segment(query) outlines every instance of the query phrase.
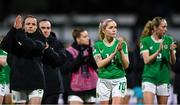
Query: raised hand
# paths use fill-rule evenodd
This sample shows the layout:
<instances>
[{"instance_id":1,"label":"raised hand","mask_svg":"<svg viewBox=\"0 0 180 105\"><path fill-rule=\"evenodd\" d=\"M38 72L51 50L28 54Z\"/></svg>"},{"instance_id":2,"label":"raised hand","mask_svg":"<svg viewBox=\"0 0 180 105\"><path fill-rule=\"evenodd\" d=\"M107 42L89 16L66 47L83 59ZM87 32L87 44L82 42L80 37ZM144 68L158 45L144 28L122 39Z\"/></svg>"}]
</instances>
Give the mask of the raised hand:
<instances>
[{"instance_id":1,"label":"raised hand","mask_svg":"<svg viewBox=\"0 0 180 105\"><path fill-rule=\"evenodd\" d=\"M23 20L21 16L19 15L18 15L15 20L14 23L14 28L18 29L22 28L22 22Z\"/></svg>"},{"instance_id":2,"label":"raised hand","mask_svg":"<svg viewBox=\"0 0 180 105\"><path fill-rule=\"evenodd\" d=\"M163 47L163 41L164 41L163 39L160 43L158 51L160 51L158 52L162 51Z\"/></svg>"},{"instance_id":3,"label":"raised hand","mask_svg":"<svg viewBox=\"0 0 180 105\"><path fill-rule=\"evenodd\" d=\"M116 49L119 51L123 50L122 49L123 37L118 37L119 43L120 44L118 44Z\"/></svg>"},{"instance_id":4,"label":"raised hand","mask_svg":"<svg viewBox=\"0 0 180 105\"><path fill-rule=\"evenodd\" d=\"M173 51L176 47L177 49L177 45L173 43L173 44L170 45L170 50Z\"/></svg>"}]
</instances>

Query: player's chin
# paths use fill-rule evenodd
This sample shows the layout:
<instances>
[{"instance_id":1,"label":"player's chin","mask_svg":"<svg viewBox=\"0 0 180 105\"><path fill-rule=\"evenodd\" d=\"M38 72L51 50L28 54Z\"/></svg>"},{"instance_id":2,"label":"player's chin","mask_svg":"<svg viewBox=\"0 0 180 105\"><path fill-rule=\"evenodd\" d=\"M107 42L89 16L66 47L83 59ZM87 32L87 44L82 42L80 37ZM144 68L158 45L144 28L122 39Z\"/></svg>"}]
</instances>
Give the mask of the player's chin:
<instances>
[{"instance_id":1,"label":"player's chin","mask_svg":"<svg viewBox=\"0 0 180 105\"><path fill-rule=\"evenodd\" d=\"M116 36L117 35L113 34L110 36L116 38Z\"/></svg>"},{"instance_id":2,"label":"player's chin","mask_svg":"<svg viewBox=\"0 0 180 105\"><path fill-rule=\"evenodd\" d=\"M32 34L33 33L36 31L30 31L32 30L28 31L28 33Z\"/></svg>"}]
</instances>

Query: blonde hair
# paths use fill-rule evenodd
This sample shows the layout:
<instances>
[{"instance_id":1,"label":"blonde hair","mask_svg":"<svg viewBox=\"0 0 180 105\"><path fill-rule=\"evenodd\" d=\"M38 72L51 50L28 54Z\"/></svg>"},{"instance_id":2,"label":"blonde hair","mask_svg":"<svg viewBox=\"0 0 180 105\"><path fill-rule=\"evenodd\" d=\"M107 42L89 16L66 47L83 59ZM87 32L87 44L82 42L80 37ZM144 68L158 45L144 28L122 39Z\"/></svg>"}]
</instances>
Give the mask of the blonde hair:
<instances>
[{"instance_id":1,"label":"blonde hair","mask_svg":"<svg viewBox=\"0 0 180 105\"><path fill-rule=\"evenodd\" d=\"M152 35L153 32L155 27L157 28L163 20L166 20L164 18L160 17L155 17L155 19L154 17L152 21L149 20L145 25L143 30L141 34L141 37L144 37Z\"/></svg>"},{"instance_id":2,"label":"blonde hair","mask_svg":"<svg viewBox=\"0 0 180 105\"><path fill-rule=\"evenodd\" d=\"M152 25L152 21L149 20L145 25L143 30L141 34L141 38L142 37L150 36L152 33L153 29Z\"/></svg>"},{"instance_id":3,"label":"blonde hair","mask_svg":"<svg viewBox=\"0 0 180 105\"><path fill-rule=\"evenodd\" d=\"M105 37L105 36L103 32L103 31L107 26L108 23L113 21L116 22L112 19L106 19L102 21L101 21L99 25L99 37L102 41Z\"/></svg>"}]
</instances>

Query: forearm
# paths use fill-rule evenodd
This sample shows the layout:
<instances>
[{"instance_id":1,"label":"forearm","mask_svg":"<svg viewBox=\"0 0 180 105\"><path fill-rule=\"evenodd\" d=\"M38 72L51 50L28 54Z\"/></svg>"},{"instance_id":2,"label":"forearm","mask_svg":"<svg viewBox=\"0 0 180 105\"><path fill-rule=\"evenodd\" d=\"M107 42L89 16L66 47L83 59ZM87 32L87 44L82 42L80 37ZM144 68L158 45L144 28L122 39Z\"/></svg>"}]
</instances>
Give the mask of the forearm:
<instances>
[{"instance_id":1,"label":"forearm","mask_svg":"<svg viewBox=\"0 0 180 105\"><path fill-rule=\"evenodd\" d=\"M149 64L150 63L154 60L156 59L160 52L159 50L157 51L153 54L149 56L149 54L145 56L143 56L144 62L145 64Z\"/></svg>"},{"instance_id":2,"label":"forearm","mask_svg":"<svg viewBox=\"0 0 180 105\"><path fill-rule=\"evenodd\" d=\"M45 41L44 38L39 39L41 38L34 39L27 37L26 33L21 29L18 29L15 36L16 36L16 38L19 44L22 44L20 45L26 48L30 51L33 50L38 51L42 51L45 47L46 43L45 45Z\"/></svg>"},{"instance_id":3,"label":"forearm","mask_svg":"<svg viewBox=\"0 0 180 105\"><path fill-rule=\"evenodd\" d=\"M0 46L0 48L9 53L12 53L13 45L14 47L14 42L15 38L14 37L16 33L16 29L12 28L11 28L9 32L7 34L2 40Z\"/></svg>"},{"instance_id":4,"label":"forearm","mask_svg":"<svg viewBox=\"0 0 180 105\"><path fill-rule=\"evenodd\" d=\"M111 55L104 59L99 60L97 61L96 59L96 61L98 68L104 67L105 66L110 63L113 58L114 58L113 54L111 54Z\"/></svg>"},{"instance_id":5,"label":"forearm","mask_svg":"<svg viewBox=\"0 0 180 105\"><path fill-rule=\"evenodd\" d=\"M119 51L121 57L122 63L122 67L123 65L124 69L127 69L129 66L129 60L128 55L127 57L124 53L122 49L121 51Z\"/></svg>"},{"instance_id":6,"label":"forearm","mask_svg":"<svg viewBox=\"0 0 180 105\"><path fill-rule=\"evenodd\" d=\"M176 62L176 57L175 52L176 51L172 50L170 52L170 62L171 64L175 64Z\"/></svg>"},{"instance_id":7,"label":"forearm","mask_svg":"<svg viewBox=\"0 0 180 105\"><path fill-rule=\"evenodd\" d=\"M65 55L64 55L60 53L55 52L51 47L47 48L45 51L44 49L45 58L46 56L49 61L50 62L51 62L53 66L57 67L60 66L65 63L66 59Z\"/></svg>"},{"instance_id":8,"label":"forearm","mask_svg":"<svg viewBox=\"0 0 180 105\"><path fill-rule=\"evenodd\" d=\"M8 58L4 57L0 57L0 67L7 65L6 59Z\"/></svg>"}]
</instances>

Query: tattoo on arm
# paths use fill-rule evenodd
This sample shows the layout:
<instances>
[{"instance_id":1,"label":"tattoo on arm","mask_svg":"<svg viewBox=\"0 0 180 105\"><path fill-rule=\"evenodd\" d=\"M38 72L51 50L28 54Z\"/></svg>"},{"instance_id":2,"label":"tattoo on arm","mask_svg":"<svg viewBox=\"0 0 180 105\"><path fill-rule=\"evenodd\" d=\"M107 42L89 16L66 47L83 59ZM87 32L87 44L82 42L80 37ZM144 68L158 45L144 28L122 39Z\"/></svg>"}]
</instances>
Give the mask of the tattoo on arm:
<instances>
[{"instance_id":1,"label":"tattoo on arm","mask_svg":"<svg viewBox=\"0 0 180 105\"><path fill-rule=\"evenodd\" d=\"M95 61L98 62L103 59L102 58L100 55L96 55L95 57Z\"/></svg>"}]
</instances>

